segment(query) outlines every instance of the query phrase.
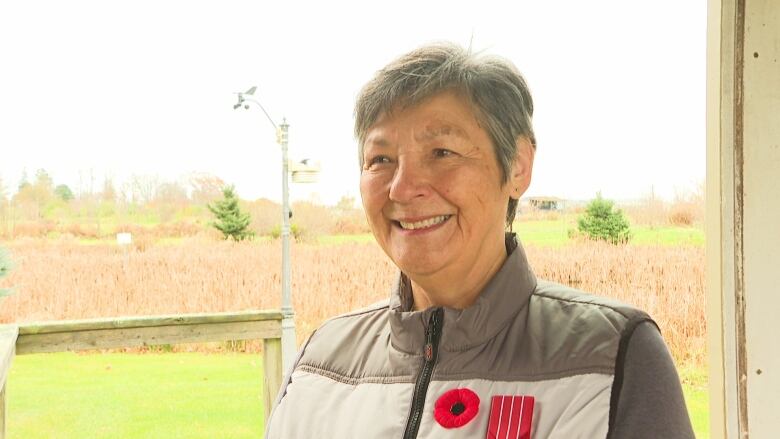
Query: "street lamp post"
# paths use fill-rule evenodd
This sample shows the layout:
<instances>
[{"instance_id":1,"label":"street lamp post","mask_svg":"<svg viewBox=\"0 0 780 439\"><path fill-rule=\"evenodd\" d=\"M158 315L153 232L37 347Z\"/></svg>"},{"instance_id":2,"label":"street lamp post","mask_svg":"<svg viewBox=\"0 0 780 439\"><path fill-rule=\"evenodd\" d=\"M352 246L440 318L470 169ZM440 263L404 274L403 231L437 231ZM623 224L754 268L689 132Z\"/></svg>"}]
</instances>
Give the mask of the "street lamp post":
<instances>
[{"instance_id":1,"label":"street lamp post","mask_svg":"<svg viewBox=\"0 0 780 439\"><path fill-rule=\"evenodd\" d=\"M284 372L291 370L293 359L296 353L296 342L294 317L291 294L290 235L290 224L289 189L288 132L289 126L284 118L279 127L279 141L282 152L282 199L282 228L281 232L282 246L282 305L281 309L282 315L282 359Z\"/></svg>"},{"instance_id":2,"label":"street lamp post","mask_svg":"<svg viewBox=\"0 0 780 439\"><path fill-rule=\"evenodd\" d=\"M259 101L251 97L256 90L255 86L243 93L238 93L238 103L234 105L234 110L244 106L245 110L249 108L248 102L256 104L263 112L277 132L277 142L281 145L282 157L282 227L281 231L282 247L282 304L281 308L282 316L282 365L285 372L291 370L296 352L296 342L294 318L291 295L290 233L290 221L291 215L289 203L289 186L288 137L289 126L285 118L278 127Z\"/></svg>"}]
</instances>

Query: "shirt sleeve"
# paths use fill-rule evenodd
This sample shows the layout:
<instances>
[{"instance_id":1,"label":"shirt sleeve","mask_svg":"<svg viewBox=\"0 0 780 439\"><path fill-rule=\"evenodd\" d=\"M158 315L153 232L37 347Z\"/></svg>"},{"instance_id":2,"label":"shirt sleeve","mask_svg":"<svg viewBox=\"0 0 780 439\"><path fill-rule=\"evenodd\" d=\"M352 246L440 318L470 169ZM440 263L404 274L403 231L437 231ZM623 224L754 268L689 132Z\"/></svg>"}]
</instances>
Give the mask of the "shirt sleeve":
<instances>
[{"instance_id":1,"label":"shirt sleeve","mask_svg":"<svg viewBox=\"0 0 780 439\"><path fill-rule=\"evenodd\" d=\"M637 325L629 339L622 366L622 384L619 389L612 389L618 391L617 404L612 403L611 410L615 410L614 424L610 428L609 438L619 439L684 438L695 438L683 395L679 377L668 349L656 327L650 322L644 322ZM620 359L618 359L617 374L621 374Z\"/></svg>"}]
</instances>

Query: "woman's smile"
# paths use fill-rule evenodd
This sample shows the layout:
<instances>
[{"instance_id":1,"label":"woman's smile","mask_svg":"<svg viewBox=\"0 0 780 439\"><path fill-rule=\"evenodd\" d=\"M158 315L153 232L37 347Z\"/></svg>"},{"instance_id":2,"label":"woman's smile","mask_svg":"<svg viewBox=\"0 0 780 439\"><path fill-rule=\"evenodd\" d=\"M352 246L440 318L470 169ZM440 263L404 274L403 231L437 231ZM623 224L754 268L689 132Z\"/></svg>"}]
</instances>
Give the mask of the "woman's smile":
<instances>
[{"instance_id":1,"label":"woman's smile","mask_svg":"<svg viewBox=\"0 0 780 439\"><path fill-rule=\"evenodd\" d=\"M452 215L438 215L422 219L405 219L394 221L394 224L404 232L408 234L416 234L425 233L437 229L452 217Z\"/></svg>"}]
</instances>

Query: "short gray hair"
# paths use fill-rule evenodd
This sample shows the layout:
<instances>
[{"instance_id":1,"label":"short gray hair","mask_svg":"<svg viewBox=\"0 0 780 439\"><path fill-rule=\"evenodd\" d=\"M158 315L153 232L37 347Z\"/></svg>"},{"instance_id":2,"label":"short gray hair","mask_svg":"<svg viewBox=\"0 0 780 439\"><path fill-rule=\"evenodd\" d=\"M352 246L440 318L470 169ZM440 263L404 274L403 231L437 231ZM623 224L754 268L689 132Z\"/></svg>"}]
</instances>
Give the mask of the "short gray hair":
<instances>
[{"instance_id":1,"label":"short gray hair","mask_svg":"<svg viewBox=\"0 0 780 439\"><path fill-rule=\"evenodd\" d=\"M508 60L494 56L481 56L452 43L437 43L418 48L393 61L381 70L363 87L358 96L355 108L355 135L359 143L359 162L363 167L363 149L367 133L381 116L397 107L410 107L441 92L452 90L468 99L480 124L492 140L495 153L502 175L502 183L507 183L513 160L517 153L516 139L524 135L535 149L536 143L532 125L533 101L526 82L515 66ZM509 198L505 223L510 226L515 216L518 200Z\"/></svg>"}]
</instances>

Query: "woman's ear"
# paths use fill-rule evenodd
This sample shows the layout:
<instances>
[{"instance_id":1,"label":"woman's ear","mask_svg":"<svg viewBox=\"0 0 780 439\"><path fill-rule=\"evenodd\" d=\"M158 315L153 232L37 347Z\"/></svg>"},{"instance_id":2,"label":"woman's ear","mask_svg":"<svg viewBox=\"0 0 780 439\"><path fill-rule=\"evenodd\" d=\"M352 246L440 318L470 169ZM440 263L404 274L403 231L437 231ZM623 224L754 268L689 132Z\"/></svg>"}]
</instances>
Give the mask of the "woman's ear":
<instances>
[{"instance_id":1,"label":"woman's ear","mask_svg":"<svg viewBox=\"0 0 780 439\"><path fill-rule=\"evenodd\" d=\"M509 183L511 184L510 193L511 198L518 199L523 195L530 185L535 152L535 146L524 136L519 136L516 142L517 151L513 163Z\"/></svg>"}]
</instances>

